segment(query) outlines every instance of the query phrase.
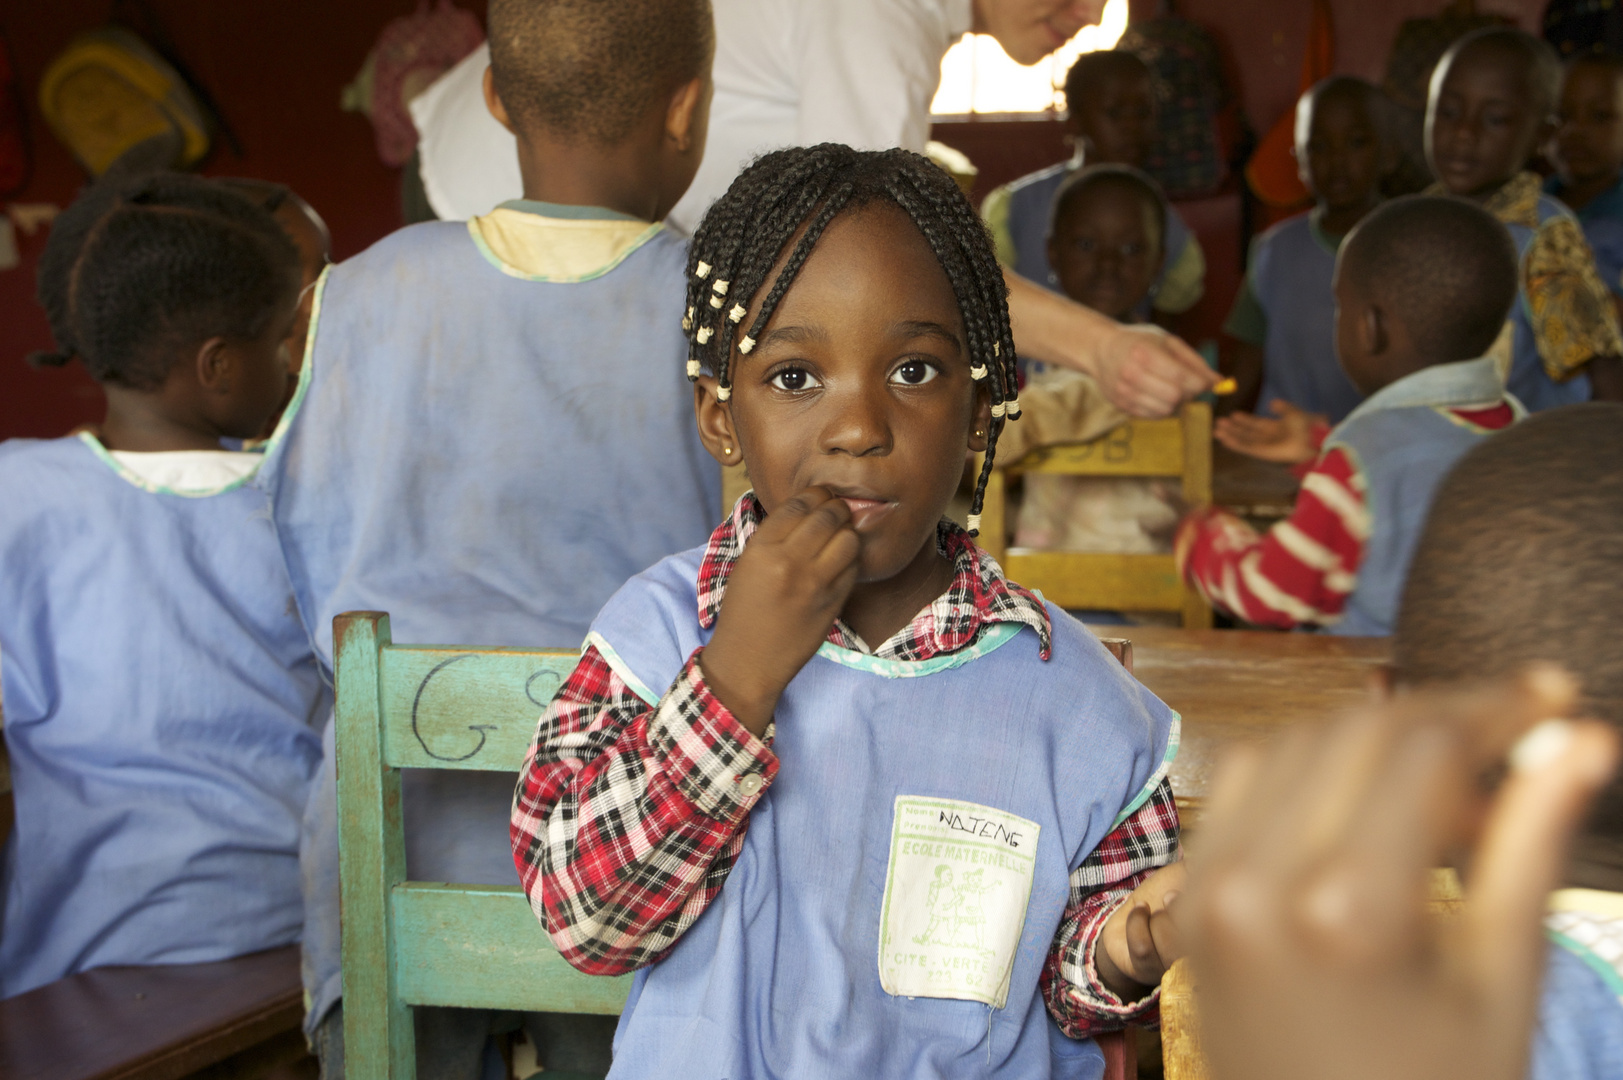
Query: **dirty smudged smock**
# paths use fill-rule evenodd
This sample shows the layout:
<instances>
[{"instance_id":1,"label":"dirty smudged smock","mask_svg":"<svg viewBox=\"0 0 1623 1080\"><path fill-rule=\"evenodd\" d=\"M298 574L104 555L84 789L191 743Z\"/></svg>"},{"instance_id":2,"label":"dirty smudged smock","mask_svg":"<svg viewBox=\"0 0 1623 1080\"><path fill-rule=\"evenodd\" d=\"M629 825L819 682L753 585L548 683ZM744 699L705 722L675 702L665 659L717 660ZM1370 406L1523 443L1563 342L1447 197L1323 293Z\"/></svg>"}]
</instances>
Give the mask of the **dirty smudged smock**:
<instances>
[{"instance_id":1,"label":"dirty smudged smock","mask_svg":"<svg viewBox=\"0 0 1623 1080\"><path fill-rule=\"evenodd\" d=\"M250 458L221 451L113 455L86 435L49 441L11 440L0 448L0 668L17 823L5 845L0 933L0 998L100 965L206 963L298 941L302 922L298 857L299 819L320 757L318 726L331 706L314 656L298 618L263 494L236 479L206 487L158 483L119 459Z\"/></svg>"},{"instance_id":2,"label":"dirty smudged smock","mask_svg":"<svg viewBox=\"0 0 1623 1080\"><path fill-rule=\"evenodd\" d=\"M1037 983L1069 896L1069 875L1113 827L1150 797L1176 747L1177 716L1124 670L1081 624L1051 605L1052 658L1043 662L1037 632L1019 624L995 624L966 649L919 662L889 660L824 643L786 689L774 713L777 778L752 811L743 847L721 891L665 958L637 973L616 1037L613 1077L755 1078L776 1077L1100 1077L1104 1061L1094 1042L1068 1040L1048 1016ZM653 704L711 633L698 625L696 586L702 548L666 560L626 585L595 622L591 641L632 690Z\"/></svg>"},{"instance_id":3,"label":"dirty smudged smock","mask_svg":"<svg viewBox=\"0 0 1623 1080\"><path fill-rule=\"evenodd\" d=\"M331 666L331 619L348 610L389 612L394 640L407 643L577 648L597 611L624 581L667 555L705 540L720 514L720 470L698 441L681 326L686 244L664 228L606 210L515 201L471 222L437 222L405 228L327 272L318 287L297 408L286 439L261 470L301 612L325 663ZM513 777L498 773L408 770L403 778L408 871L414 879L517 885L507 831ZM335 773L329 763L319 778L307 819L305 975L312 1026L340 996Z\"/></svg>"}]
</instances>

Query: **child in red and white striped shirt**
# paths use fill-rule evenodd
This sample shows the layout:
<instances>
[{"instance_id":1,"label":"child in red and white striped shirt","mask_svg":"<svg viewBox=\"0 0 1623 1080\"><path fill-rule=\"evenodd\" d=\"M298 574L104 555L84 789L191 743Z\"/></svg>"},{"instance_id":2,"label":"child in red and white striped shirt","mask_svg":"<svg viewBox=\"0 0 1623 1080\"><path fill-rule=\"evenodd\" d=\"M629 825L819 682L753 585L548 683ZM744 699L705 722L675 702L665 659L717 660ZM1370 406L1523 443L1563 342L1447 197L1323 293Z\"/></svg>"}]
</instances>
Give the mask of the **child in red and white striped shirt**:
<instances>
[{"instance_id":1,"label":"child in red and white striped shirt","mask_svg":"<svg viewBox=\"0 0 1623 1080\"><path fill-rule=\"evenodd\" d=\"M1488 353L1516 294L1517 262L1513 242L1502 224L1478 207L1449 197L1414 197L1389 203L1366 218L1343 243L1335 274L1337 358L1367 400L1333 430L1315 434L1304 421L1252 419L1244 440L1271 459L1310 461L1293 514L1262 536L1230 512L1214 508L1190 516L1180 526L1175 550L1181 575L1215 605L1250 623L1284 628L1317 626L1347 635L1390 634L1410 555L1436 486L1457 458L1490 432L1506 427L1523 414Z\"/></svg>"}]
</instances>

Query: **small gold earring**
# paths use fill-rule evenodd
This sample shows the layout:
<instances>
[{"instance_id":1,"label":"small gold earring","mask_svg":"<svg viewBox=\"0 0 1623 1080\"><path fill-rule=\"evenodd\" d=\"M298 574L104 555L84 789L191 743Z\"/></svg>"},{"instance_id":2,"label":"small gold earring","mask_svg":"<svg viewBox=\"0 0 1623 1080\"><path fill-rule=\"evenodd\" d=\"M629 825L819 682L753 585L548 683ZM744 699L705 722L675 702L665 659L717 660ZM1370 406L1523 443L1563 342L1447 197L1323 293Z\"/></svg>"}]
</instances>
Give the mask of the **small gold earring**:
<instances>
[{"instance_id":1,"label":"small gold earring","mask_svg":"<svg viewBox=\"0 0 1623 1080\"><path fill-rule=\"evenodd\" d=\"M981 438L979 437L984 437L985 433L983 430L978 429L973 432L974 437Z\"/></svg>"},{"instance_id":2,"label":"small gold earring","mask_svg":"<svg viewBox=\"0 0 1623 1080\"><path fill-rule=\"evenodd\" d=\"M733 449L730 447L724 447L724 453L729 456L733 453Z\"/></svg>"}]
</instances>

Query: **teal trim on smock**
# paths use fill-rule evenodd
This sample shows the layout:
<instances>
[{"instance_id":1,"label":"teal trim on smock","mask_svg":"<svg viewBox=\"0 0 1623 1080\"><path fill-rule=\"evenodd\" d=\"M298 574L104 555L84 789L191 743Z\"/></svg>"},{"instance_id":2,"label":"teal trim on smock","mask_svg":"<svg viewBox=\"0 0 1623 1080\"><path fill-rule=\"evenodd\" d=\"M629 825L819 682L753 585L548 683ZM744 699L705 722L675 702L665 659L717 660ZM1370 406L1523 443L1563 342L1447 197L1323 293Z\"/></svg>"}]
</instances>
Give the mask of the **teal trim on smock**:
<instances>
[{"instance_id":1,"label":"teal trim on smock","mask_svg":"<svg viewBox=\"0 0 1623 1080\"><path fill-rule=\"evenodd\" d=\"M585 205L564 204L520 198L508 200L500 204L496 209L508 209L556 219L575 220L598 220L639 221L644 219L604 207Z\"/></svg>"}]
</instances>

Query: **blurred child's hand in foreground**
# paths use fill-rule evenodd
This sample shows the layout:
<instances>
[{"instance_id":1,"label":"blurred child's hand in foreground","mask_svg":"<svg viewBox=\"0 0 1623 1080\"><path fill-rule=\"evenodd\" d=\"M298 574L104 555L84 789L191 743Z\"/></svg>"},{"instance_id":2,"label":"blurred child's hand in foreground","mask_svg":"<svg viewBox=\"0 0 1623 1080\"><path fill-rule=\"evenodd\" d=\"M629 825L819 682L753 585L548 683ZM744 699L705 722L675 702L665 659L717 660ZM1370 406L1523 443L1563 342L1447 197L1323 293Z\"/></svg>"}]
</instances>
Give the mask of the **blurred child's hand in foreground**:
<instances>
[{"instance_id":1,"label":"blurred child's hand in foreground","mask_svg":"<svg viewBox=\"0 0 1623 1080\"><path fill-rule=\"evenodd\" d=\"M1159 983L1163 974L1183 953L1170 905L1185 886L1186 866L1180 862L1159 868L1143 881L1109 918L1095 947L1095 964L1104 983L1126 1002L1141 998Z\"/></svg>"},{"instance_id":2,"label":"blurred child's hand in foreground","mask_svg":"<svg viewBox=\"0 0 1623 1080\"><path fill-rule=\"evenodd\" d=\"M732 571L712 639L700 656L699 665L712 692L746 728L759 737L765 732L782 691L817 650L831 628L856 582L860 544L848 503L820 487L810 487L787 500L762 522Z\"/></svg>"},{"instance_id":3,"label":"blurred child's hand in foreground","mask_svg":"<svg viewBox=\"0 0 1623 1080\"><path fill-rule=\"evenodd\" d=\"M1325 417L1304 410L1277 398L1271 404L1275 419L1242 412L1237 412L1217 419L1212 432L1217 441L1231 450L1266 461L1295 465L1310 462L1318 456L1318 446L1314 434L1315 428L1329 424Z\"/></svg>"},{"instance_id":4,"label":"blurred child's hand in foreground","mask_svg":"<svg viewBox=\"0 0 1623 1080\"><path fill-rule=\"evenodd\" d=\"M1304 725L1283 734L1271 748L1242 748L1225 761L1208 802L1177 917L1189 946L1205 1050L1217 1080L1339 1080L1377 1076L1390 1080L1467 1076L1480 1080L1519 1080L1525 1074L1545 955L1541 924L1547 893L1559 882L1570 837L1616 762L1617 736L1603 723L1549 719L1570 715L1577 699L1573 680L1545 664L1516 680L1469 690L1410 692L1327 725ZM1461 847L1471 851L1464 909L1448 919L1427 915L1429 871ZM1506 778L1484 808L1482 778L1508 760Z\"/></svg>"}]
</instances>

